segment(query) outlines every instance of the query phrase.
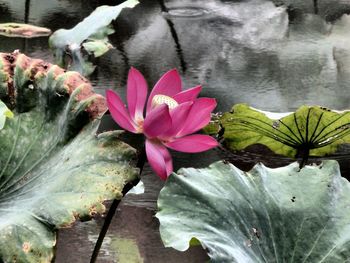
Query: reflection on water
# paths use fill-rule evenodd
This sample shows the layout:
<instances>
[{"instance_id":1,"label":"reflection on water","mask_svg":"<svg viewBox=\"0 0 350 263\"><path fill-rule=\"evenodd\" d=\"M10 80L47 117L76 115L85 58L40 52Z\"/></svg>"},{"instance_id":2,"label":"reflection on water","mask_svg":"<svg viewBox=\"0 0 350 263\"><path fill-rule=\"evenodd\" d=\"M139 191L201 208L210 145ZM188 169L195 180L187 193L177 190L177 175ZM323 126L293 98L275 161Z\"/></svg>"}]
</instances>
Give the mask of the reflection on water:
<instances>
[{"instance_id":1,"label":"reflection on water","mask_svg":"<svg viewBox=\"0 0 350 263\"><path fill-rule=\"evenodd\" d=\"M312 10L308 8L291 11L291 6L277 6L269 1L254 0L237 2L209 1L171 1L165 2L170 13L161 12L160 5L144 2L132 11L127 18L122 16L115 24L133 33L118 38L121 49L113 51L103 64L108 65L113 64L113 56L120 57L120 52L124 53L129 65L135 66L143 71L152 85L162 73L173 67L181 68L181 59L185 60L186 70L183 74L186 88L202 83L204 87L204 95L218 98L218 110L228 110L233 103L245 102L262 109L274 111L286 111L293 110L303 104L319 104L338 109L350 107L347 89L349 82L347 71L349 49L348 45L339 43L348 43L347 34L336 33L348 28L342 20L327 22L326 17L314 14ZM102 87L106 84L100 82L113 77L118 89L125 84L125 77L121 78L119 74L108 77L99 71L96 84ZM175 28L179 44L177 44L171 32L167 19L171 20ZM131 14L138 18L136 22L130 23ZM324 4L318 8L325 14ZM182 59L177 51L180 46Z\"/></svg>"},{"instance_id":2,"label":"reflection on water","mask_svg":"<svg viewBox=\"0 0 350 263\"><path fill-rule=\"evenodd\" d=\"M97 61L99 67L91 78L101 94L107 88L114 88L123 94L128 67L134 66L140 69L146 76L151 86L167 69L175 67L183 71L185 87L190 87L202 83L204 88L203 95L218 98L218 110L229 110L232 104L244 102L265 110L276 111L291 111L303 104L320 104L331 108L342 109L350 107L348 87L350 80L348 72L350 67L349 38L346 32L350 19L343 15L349 11L350 5L343 1L321 1L317 6L316 15L314 1L267 1L263 0L229 1L210 0L205 2L197 0L191 1L180 0L160 1L143 1L133 10L125 10L115 23L116 33L111 38L116 48ZM70 1L53 1L31 0L28 17L29 22L55 30L60 27L71 27L92 11L98 2ZM18 48L30 55L53 61L45 38L29 40L17 39L8 39L1 37L0 41L1 51L11 51ZM1 22L12 21L23 22L25 18L25 1L0 0ZM161 2L166 8L162 9Z\"/></svg>"}]
</instances>

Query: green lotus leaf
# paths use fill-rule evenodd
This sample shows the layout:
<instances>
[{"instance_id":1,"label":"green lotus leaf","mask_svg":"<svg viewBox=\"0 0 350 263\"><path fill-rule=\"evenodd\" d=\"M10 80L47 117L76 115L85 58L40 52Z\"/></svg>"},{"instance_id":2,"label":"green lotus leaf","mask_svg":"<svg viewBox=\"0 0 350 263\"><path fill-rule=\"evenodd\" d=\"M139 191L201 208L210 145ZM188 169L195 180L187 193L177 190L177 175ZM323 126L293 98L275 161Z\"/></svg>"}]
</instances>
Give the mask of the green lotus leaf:
<instances>
[{"instance_id":1,"label":"green lotus leaf","mask_svg":"<svg viewBox=\"0 0 350 263\"><path fill-rule=\"evenodd\" d=\"M81 48L84 47L88 54L92 54L96 57L101 56L113 47L108 39L108 35L115 33L111 23L111 22L118 17L123 8L132 8L139 3L137 0L128 0L117 6L101 6L99 7L81 22L71 29L68 30L64 29L60 29L54 32L49 39L49 44L55 53L56 62L61 66L67 66L69 69L77 71L85 75L91 74L95 68L92 63L87 60L88 58L81 53ZM67 51L71 53L72 60L70 65L65 65L65 54Z\"/></svg>"},{"instance_id":2,"label":"green lotus leaf","mask_svg":"<svg viewBox=\"0 0 350 263\"><path fill-rule=\"evenodd\" d=\"M0 99L0 130L3 129L4 126L6 121L6 118L13 118L13 114L7 107L5 103L3 103Z\"/></svg>"},{"instance_id":3,"label":"green lotus leaf","mask_svg":"<svg viewBox=\"0 0 350 263\"><path fill-rule=\"evenodd\" d=\"M14 23L0 23L0 35L1 35L9 37L16 37L31 38L44 36L48 36L51 34L51 30L47 28L43 27L40 27L28 24Z\"/></svg>"},{"instance_id":4,"label":"green lotus leaf","mask_svg":"<svg viewBox=\"0 0 350 263\"><path fill-rule=\"evenodd\" d=\"M253 144L261 144L266 146L276 153L294 158L300 156L324 156L335 152L340 144L350 143L350 111L346 111L340 112L317 106L303 106L293 113L276 113L259 111L244 104L238 104L233 107L232 112L223 114L220 120L221 125L224 130L223 134L225 145L232 150L241 150Z\"/></svg>"},{"instance_id":5,"label":"green lotus leaf","mask_svg":"<svg viewBox=\"0 0 350 263\"><path fill-rule=\"evenodd\" d=\"M188 249L192 237L198 239L209 252L212 262L233 262L242 263L279 262L338 263L347 262L350 257L350 184L346 179L341 177L338 163L334 161L326 161L319 166L307 166L300 170L297 162L283 168L271 169L259 164L247 173L240 170L231 164L220 162L215 163L205 169L182 169L176 174L172 174L159 194L157 216L160 222L160 232L164 245L182 251Z\"/></svg>"},{"instance_id":6,"label":"green lotus leaf","mask_svg":"<svg viewBox=\"0 0 350 263\"><path fill-rule=\"evenodd\" d=\"M4 128L0 133L0 262L51 262L54 255L54 247L56 243L56 230L62 227L68 227L78 219L87 219L96 214L104 212L105 208L103 202L110 199L121 198L124 185L136 178L139 173L135 163L136 151L118 139L121 131L107 132L95 135L102 115L106 110L105 98L94 93L89 82L76 72L66 72L57 66L35 59L31 59L20 53L6 54L0 53L0 98L14 111L14 117L7 120Z\"/></svg>"}]
</instances>

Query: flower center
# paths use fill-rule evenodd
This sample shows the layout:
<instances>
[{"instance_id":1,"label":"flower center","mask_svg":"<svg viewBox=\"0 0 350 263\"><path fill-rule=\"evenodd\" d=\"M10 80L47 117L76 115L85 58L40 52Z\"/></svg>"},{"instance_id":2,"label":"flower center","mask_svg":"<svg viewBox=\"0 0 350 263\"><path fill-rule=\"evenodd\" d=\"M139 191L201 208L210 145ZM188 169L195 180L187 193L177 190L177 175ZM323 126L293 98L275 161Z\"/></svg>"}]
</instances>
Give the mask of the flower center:
<instances>
[{"instance_id":1,"label":"flower center","mask_svg":"<svg viewBox=\"0 0 350 263\"><path fill-rule=\"evenodd\" d=\"M168 106L170 110L176 108L178 105L178 103L172 98L168 96L164 95L155 95L152 100L152 108L154 108L163 104L169 105Z\"/></svg>"}]
</instances>

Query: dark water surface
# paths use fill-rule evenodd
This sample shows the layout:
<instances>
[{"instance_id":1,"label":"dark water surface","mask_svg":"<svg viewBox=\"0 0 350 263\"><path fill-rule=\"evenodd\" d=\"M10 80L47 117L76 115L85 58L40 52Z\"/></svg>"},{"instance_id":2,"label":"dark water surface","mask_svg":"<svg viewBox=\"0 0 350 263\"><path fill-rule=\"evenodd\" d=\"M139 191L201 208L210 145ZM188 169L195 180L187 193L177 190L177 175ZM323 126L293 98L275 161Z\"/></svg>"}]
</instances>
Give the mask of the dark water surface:
<instances>
[{"instance_id":1,"label":"dark water surface","mask_svg":"<svg viewBox=\"0 0 350 263\"><path fill-rule=\"evenodd\" d=\"M110 38L115 48L97 60L97 69L90 78L98 93L104 94L105 89L112 87L125 97L126 74L131 65L137 68L145 75L151 88L164 72L175 67L181 72L185 88L203 84L202 96L217 97L218 105L217 111L228 111L233 104L244 102L260 109L279 112L292 111L304 104L320 105L339 110L350 108L350 15L350 2L346 0L248 0L244 1L192 0L143 0L133 10L124 10L114 24L116 31ZM202 262L206 260L205 253L198 248L185 254L169 249L164 249L159 238L157 221L153 217L161 182L146 167L143 178L147 187L144 195L125 198L113 222L100 254L99 262L166 262ZM119 1L47 0L0 0L0 22L26 22L56 30L60 28L70 28L80 21L101 4L117 4ZM99 218L88 223L77 223L73 229L67 229L59 232L56 262L88 262L103 219ZM254 150L232 155L219 149L198 155L175 154L175 169L185 166L202 167L225 157L246 170L259 160L274 167L286 164L292 160L272 155L266 156L262 150ZM0 52L9 52L18 49L32 57L54 61L48 46L48 37L29 39L0 37ZM349 157L345 149L340 155L333 157L340 161L343 175L350 177ZM135 251L128 261L123 261L123 246L132 247L134 243Z\"/></svg>"},{"instance_id":2,"label":"dark water surface","mask_svg":"<svg viewBox=\"0 0 350 263\"><path fill-rule=\"evenodd\" d=\"M126 74L130 66L136 67L145 75L151 87L165 71L175 67L181 71L185 88L201 84L205 87L202 96L212 96L218 99L218 110L229 110L233 104L244 102L261 109L281 112L294 110L302 104L321 105L336 109L350 108L349 82L350 60L349 36L346 32L350 19L345 14L350 11L350 1L319 1L316 15L314 0L287 1L275 0L275 2L262 0L241 1L195 0L181 0L165 1L163 8L159 0L141 1L133 10L124 10L121 15L115 22L116 33L110 37L116 48L97 60L98 67L91 79L101 94L107 88L114 88L123 94ZM62 27L70 28L87 15L98 5L98 1L38 0L27 1L21 0L0 0L0 22L14 21L19 22L28 22L55 30ZM47 38L25 39L12 39L0 37L0 51L11 51L19 49L29 55L52 61L52 56L48 48ZM119 1L104 1L111 4Z\"/></svg>"}]
</instances>

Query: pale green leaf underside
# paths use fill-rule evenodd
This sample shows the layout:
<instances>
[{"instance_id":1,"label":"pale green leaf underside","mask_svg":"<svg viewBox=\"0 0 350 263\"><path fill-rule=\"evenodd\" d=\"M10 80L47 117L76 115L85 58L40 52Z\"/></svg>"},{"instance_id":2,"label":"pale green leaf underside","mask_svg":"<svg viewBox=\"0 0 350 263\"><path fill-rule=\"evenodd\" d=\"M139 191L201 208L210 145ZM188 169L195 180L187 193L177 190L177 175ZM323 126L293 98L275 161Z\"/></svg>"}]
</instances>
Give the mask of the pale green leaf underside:
<instances>
[{"instance_id":1,"label":"pale green leaf underside","mask_svg":"<svg viewBox=\"0 0 350 263\"><path fill-rule=\"evenodd\" d=\"M250 172L246 173L231 165L220 162L212 164L209 168L201 169L182 169L176 174L171 175L159 196L157 217L160 221L160 231L162 239L166 247L171 247L183 251L189 247L190 240L194 237L206 247L213 262L264 263L276 262L343 263L350 258L350 185L348 181L340 176L339 167L336 161L326 161L320 167L308 166L299 171L299 165L295 163L283 168L271 169L259 164L254 167Z\"/></svg>"},{"instance_id":2,"label":"pale green leaf underside","mask_svg":"<svg viewBox=\"0 0 350 263\"><path fill-rule=\"evenodd\" d=\"M238 104L233 107L232 113L225 113L220 120L221 124L224 129L224 133L225 145L232 150L241 150L251 145L258 144L262 144L268 147L276 153L294 158L298 153L310 150L309 154L315 156L323 156L335 152L340 144L350 143L350 111L338 112L317 106L301 106L295 113L279 114L259 111L244 104Z\"/></svg>"},{"instance_id":3,"label":"pale green leaf underside","mask_svg":"<svg viewBox=\"0 0 350 263\"><path fill-rule=\"evenodd\" d=\"M6 118L13 118L13 114L7 107L5 103L3 103L0 99L0 130L3 129L4 126L6 121Z\"/></svg>"},{"instance_id":4,"label":"pale green leaf underside","mask_svg":"<svg viewBox=\"0 0 350 263\"><path fill-rule=\"evenodd\" d=\"M31 60L21 55L0 54L5 66L7 56L16 61L14 69L14 81L16 85L16 96L14 112L14 118L7 120L4 128L0 133L0 261L9 262L51 262L56 242L56 229L70 225L77 219L84 219L105 210L103 201L121 197L124 185L137 177L139 171L135 167L136 151L118 139L120 132L109 132L95 135L100 121L90 114L93 108L93 103L103 103L101 96L91 93L90 85L76 73L66 72L54 66L47 65L37 60ZM69 95L68 86L80 85ZM5 77L7 67L3 66L0 71ZM38 72L35 76L31 76L32 72ZM0 88L0 90L1 95L6 92Z\"/></svg>"}]
</instances>

